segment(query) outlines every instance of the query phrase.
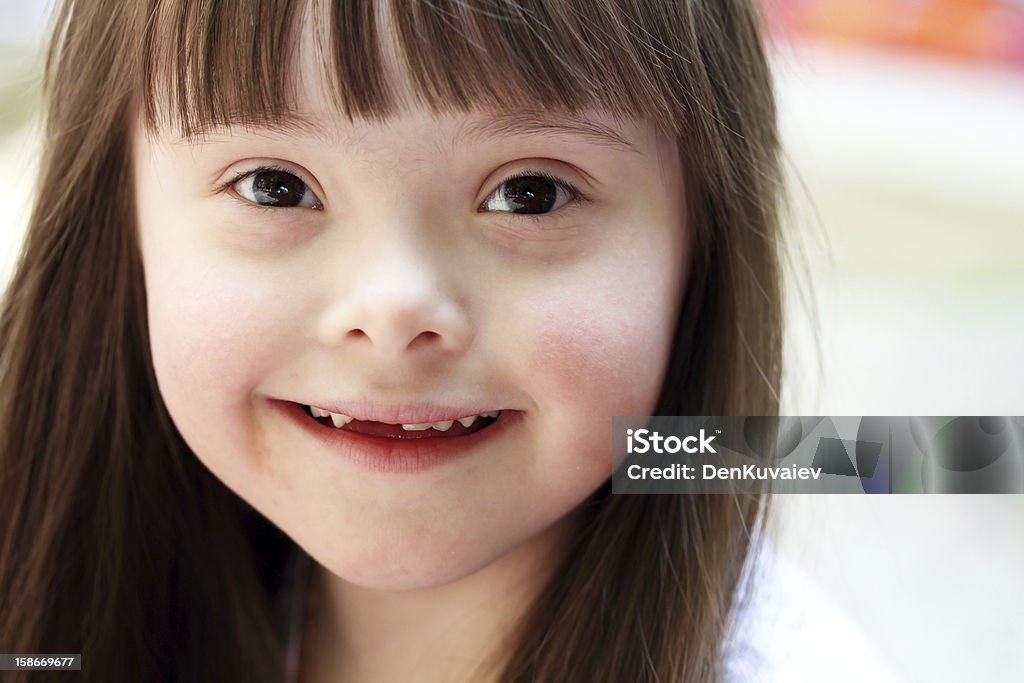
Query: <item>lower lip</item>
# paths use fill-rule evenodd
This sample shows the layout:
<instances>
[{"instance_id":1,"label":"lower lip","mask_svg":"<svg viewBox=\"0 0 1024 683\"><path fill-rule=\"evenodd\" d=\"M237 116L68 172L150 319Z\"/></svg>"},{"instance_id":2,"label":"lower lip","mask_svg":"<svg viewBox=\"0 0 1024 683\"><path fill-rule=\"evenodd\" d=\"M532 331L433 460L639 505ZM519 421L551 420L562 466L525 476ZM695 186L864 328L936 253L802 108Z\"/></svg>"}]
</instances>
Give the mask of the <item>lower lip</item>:
<instances>
[{"instance_id":1,"label":"lower lip","mask_svg":"<svg viewBox=\"0 0 1024 683\"><path fill-rule=\"evenodd\" d=\"M276 407L329 450L334 452L347 461L363 469L377 473L394 474L413 474L445 465L469 456L484 446L500 439L522 419L522 411L502 411L497 420L482 430L463 436L414 439L405 440L374 437L323 425L308 415L301 404L282 401L273 401Z\"/></svg>"}]
</instances>

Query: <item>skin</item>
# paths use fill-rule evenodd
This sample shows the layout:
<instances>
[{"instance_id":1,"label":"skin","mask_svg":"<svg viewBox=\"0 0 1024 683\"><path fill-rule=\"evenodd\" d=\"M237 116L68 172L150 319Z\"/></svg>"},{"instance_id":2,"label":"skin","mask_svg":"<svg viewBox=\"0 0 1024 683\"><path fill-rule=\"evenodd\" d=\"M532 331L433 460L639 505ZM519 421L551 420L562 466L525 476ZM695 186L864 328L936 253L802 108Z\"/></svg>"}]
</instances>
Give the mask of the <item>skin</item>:
<instances>
[{"instance_id":1,"label":"skin","mask_svg":"<svg viewBox=\"0 0 1024 683\"><path fill-rule=\"evenodd\" d=\"M154 368L164 402L182 436L206 467L303 547L318 562L312 586L318 595L303 655L303 681L457 680L469 676L554 568L577 524L572 511L612 473L609 421L614 416L652 413L666 368L686 274L688 241L680 160L674 141L642 121L617 121L597 111L585 115L625 137L635 152L577 136L522 134L467 138L466 125L487 119L491 113L432 115L416 106L404 76L392 63L392 82L405 98L405 109L386 123L348 122L329 105L312 53L301 51L297 107L323 135L233 128L190 145L168 130L157 135L135 130L135 186ZM305 403L364 396L391 403L477 401L525 412L516 430L457 463L410 475L374 474L341 460L269 407L271 398ZM565 179L587 197L534 218L478 208L514 172L540 170ZM324 208L261 208L221 184L266 162L283 165L310 186Z\"/></svg>"}]
</instances>

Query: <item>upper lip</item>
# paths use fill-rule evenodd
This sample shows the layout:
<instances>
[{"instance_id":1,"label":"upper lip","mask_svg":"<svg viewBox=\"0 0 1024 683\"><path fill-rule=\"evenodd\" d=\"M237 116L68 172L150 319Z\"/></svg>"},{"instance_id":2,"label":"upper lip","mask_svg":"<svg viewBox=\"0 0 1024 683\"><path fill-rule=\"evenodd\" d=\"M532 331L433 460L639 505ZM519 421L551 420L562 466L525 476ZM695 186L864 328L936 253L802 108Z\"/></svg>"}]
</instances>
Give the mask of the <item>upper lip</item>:
<instances>
[{"instance_id":1,"label":"upper lip","mask_svg":"<svg viewBox=\"0 0 1024 683\"><path fill-rule=\"evenodd\" d=\"M395 404L385 403L364 399L358 399L353 401L337 402L324 402L314 401L303 404L314 406L330 412L346 415L360 421L369 421L390 424L421 424L458 419L487 412L501 411L502 407L491 404L477 403L465 403L458 406L434 402L426 402Z\"/></svg>"}]
</instances>

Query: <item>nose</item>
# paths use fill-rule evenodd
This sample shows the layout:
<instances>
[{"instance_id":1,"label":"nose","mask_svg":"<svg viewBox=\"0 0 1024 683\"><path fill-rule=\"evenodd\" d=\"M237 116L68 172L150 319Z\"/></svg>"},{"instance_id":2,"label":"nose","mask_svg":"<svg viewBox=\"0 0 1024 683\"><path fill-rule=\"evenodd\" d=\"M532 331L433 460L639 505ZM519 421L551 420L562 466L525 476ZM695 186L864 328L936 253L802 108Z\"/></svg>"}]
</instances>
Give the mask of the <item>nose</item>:
<instances>
[{"instance_id":1,"label":"nose","mask_svg":"<svg viewBox=\"0 0 1024 683\"><path fill-rule=\"evenodd\" d=\"M320 334L325 343L395 361L410 353L430 355L463 350L471 343L472 330L465 301L460 300L453 264L447 262L443 250L430 250L410 241L390 240L369 245L369 253L358 254L350 253L342 268L347 273L333 281L334 301L329 303L321 320Z\"/></svg>"}]
</instances>

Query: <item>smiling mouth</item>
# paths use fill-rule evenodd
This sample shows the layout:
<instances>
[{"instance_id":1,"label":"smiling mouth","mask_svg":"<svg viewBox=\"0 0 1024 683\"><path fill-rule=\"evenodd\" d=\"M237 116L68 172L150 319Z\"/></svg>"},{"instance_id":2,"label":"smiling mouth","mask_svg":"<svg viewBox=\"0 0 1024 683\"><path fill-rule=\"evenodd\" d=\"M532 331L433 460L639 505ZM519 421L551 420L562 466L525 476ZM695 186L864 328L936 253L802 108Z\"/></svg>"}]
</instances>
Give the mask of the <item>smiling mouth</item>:
<instances>
[{"instance_id":1,"label":"smiling mouth","mask_svg":"<svg viewBox=\"0 0 1024 683\"><path fill-rule=\"evenodd\" d=\"M468 416L455 420L417 424L393 424L371 421L361 421L347 416L327 414L320 415L314 414L327 412L305 404L303 409L307 416L325 428L352 432L374 437L400 440L447 439L465 436L484 430L499 420L504 411L496 411L479 415Z\"/></svg>"}]
</instances>

